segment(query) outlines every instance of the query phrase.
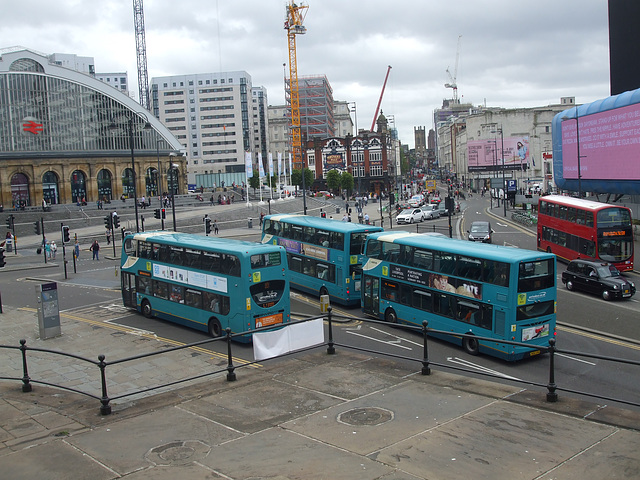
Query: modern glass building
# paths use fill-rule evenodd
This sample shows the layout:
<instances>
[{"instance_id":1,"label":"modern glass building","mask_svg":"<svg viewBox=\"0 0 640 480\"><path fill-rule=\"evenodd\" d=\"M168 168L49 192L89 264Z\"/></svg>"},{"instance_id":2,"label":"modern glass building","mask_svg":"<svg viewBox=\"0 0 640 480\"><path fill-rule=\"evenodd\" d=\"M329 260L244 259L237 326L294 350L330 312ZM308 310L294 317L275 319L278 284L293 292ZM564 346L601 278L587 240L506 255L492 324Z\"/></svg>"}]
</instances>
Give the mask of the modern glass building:
<instances>
[{"instance_id":1,"label":"modern glass building","mask_svg":"<svg viewBox=\"0 0 640 480\"><path fill-rule=\"evenodd\" d=\"M75 203L84 199L88 202L133 196L135 183L137 196L157 196L163 192L186 193L186 162L180 141L150 113L126 95L90 75L53 64L46 55L22 48L0 50L0 189L0 202L5 208L38 205L44 200L50 204Z\"/></svg>"}]
</instances>

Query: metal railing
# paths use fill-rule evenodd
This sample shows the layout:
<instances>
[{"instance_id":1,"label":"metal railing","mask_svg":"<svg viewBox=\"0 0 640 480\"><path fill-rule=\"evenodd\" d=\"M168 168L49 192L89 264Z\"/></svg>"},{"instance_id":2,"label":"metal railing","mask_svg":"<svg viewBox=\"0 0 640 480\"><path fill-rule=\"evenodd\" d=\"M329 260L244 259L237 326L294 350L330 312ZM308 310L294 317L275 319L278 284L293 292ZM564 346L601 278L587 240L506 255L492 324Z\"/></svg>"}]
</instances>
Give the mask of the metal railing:
<instances>
[{"instance_id":1,"label":"metal railing","mask_svg":"<svg viewBox=\"0 0 640 480\"><path fill-rule=\"evenodd\" d=\"M231 333L227 328L224 336L163 349L152 352L109 361L104 354L98 355L97 360L59 351L29 347L23 338L19 346L0 345L0 349L19 350L20 367L14 365L14 370L22 369L22 377L0 375L0 380L17 381L22 382L22 392L31 392L34 384L50 386L90 397L100 402L100 415L107 415L111 413L111 401L151 392L226 372L226 381L236 381L236 369L254 365L257 363L249 361L238 366L233 361L233 339L243 335L282 328L282 326L272 326L254 330L250 332ZM107 371L109 367L130 363L208 344L215 342L226 342L226 366L194 375L147 387L109 397L108 388ZM471 334L459 334L428 328L428 321L423 321L421 326L396 325L397 327L416 332L422 336L423 342L420 358L389 353L334 341L333 326L336 318L354 320L354 317L344 317L333 315L329 306L328 314L307 318L287 324L292 325L322 318L327 324L327 340L323 343L282 355L280 357L299 353L326 346L328 355L336 354L336 346L421 364L421 375L430 375L432 366L504 380L501 376L487 372L478 371L435 361L429 358L428 341L430 336L453 335L459 339L471 338L477 341L487 341L498 343L495 338L484 337ZM37 352L59 357L65 357L96 367L100 382L100 393L87 392L70 386L49 382L45 379L35 379L30 376L28 352ZM547 384L519 379L509 379L510 382L538 387L546 389L546 402L557 402L559 391L639 407L640 403L569 388L563 388L556 383L556 370L555 366L556 354L572 355L630 365L640 366L640 361L561 349L557 349L555 338L551 338L547 347L536 346L535 349L547 354L549 367L548 380ZM390 325L386 322L367 318L359 318L362 322L385 325ZM511 341L501 341L502 344L533 348L528 344ZM5 364L2 369L11 367Z\"/></svg>"}]
</instances>

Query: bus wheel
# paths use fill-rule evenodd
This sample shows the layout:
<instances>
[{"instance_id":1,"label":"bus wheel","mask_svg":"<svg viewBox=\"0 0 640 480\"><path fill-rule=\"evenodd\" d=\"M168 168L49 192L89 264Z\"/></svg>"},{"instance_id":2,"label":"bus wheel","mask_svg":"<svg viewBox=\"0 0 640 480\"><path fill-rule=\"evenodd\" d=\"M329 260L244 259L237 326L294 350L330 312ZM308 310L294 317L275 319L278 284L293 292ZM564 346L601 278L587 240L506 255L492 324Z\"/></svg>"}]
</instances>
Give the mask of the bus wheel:
<instances>
[{"instance_id":1,"label":"bus wheel","mask_svg":"<svg viewBox=\"0 0 640 480\"><path fill-rule=\"evenodd\" d=\"M475 356L479 354L479 343L477 339L470 337L464 337L463 340L463 347L466 352L471 355Z\"/></svg>"},{"instance_id":2,"label":"bus wheel","mask_svg":"<svg viewBox=\"0 0 640 480\"><path fill-rule=\"evenodd\" d=\"M144 300L141 305L141 310L144 316L149 319L153 318L153 313L150 302L148 300Z\"/></svg>"},{"instance_id":3,"label":"bus wheel","mask_svg":"<svg viewBox=\"0 0 640 480\"><path fill-rule=\"evenodd\" d=\"M223 331L220 323L217 319L213 318L209 320L208 326L208 330L211 337L216 338L222 336Z\"/></svg>"},{"instance_id":4,"label":"bus wheel","mask_svg":"<svg viewBox=\"0 0 640 480\"><path fill-rule=\"evenodd\" d=\"M546 252L548 253L552 253L551 247L547 247Z\"/></svg>"},{"instance_id":5,"label":"bus wheel","mask_svg":"<svg viewBox=\"0 0 640 480\"><path fill-rule=\"evenodd\" d=\"M385 313L385 320L389 323L398 323L398 320L396 312L391 308L389 308Z\"/></svg>"}]
</instances>

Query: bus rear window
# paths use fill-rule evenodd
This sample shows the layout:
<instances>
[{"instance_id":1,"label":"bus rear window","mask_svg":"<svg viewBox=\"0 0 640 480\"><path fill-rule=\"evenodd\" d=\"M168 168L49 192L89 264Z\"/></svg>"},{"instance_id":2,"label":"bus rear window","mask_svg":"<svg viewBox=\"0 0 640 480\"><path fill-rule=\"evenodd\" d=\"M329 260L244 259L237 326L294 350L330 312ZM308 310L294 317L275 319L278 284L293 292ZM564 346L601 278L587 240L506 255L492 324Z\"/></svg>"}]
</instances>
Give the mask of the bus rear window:
<instances>
[{"instance_id":1,"label":"bus rear window","mask_svg":"<svg viewBox=\"0 0 640 480\"><path fill-rule=\"evenodd\" d=\"M540 302L528 305L521 306L517 308L516 321L529 320L539 317L553 314L555 309L554 305L554 301L547 301L543 302Z\"/></svg>"},{"instance_id":2,"label":"bus rear window","mask_svg":"<svg viewBox=\"0 0 640 480\"><path fill-rule=\"evenodd\" d=\"M273 280L271 281L263 282L251 285L250 290L251 295L255 303L259 306L265 308L269 308L277 304L283 296L286 282L283 280Z\"/></svg>"},{"instance_id":3,"label":"bus rear window","mask_svg":"<svg viewBox=\"0 0 640 480\"><path fill-rule=\"evenodd\" d=\"M281 252L279 251L262 254L254 255L251 256L251 265L252 269L263 268L273 266L277 266L281 264Z\"/></svg>"},{"instance_id":4,"label":"bus rear window","mask_svg":"<svg viewBox=\"0 0 640 480\"><path fill-rule=\"evenodd\" d=\"M518 292L525 292L549 288L555 286L555 278L554 263L551 259L528 262L523 262L519 265L518 286Z\"/></svg>"}]
</instances>

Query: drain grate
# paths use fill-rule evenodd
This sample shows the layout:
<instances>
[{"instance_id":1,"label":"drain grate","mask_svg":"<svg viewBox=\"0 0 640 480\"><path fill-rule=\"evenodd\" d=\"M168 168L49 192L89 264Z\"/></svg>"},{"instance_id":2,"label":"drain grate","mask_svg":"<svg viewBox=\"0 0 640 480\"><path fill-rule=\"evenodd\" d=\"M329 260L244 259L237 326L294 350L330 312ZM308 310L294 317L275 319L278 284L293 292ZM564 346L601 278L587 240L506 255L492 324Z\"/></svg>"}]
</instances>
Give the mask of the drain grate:
<instances>
[{"instance_id":1,"label":"drain grate","mask_svg":"<svg viewBox=\"0 0 640 480\"><path fill-rule=\"evenodd\" d=\"M364 407L354 409L341 413L338 417L339 422L354 426L374 426L383 424L393 419L393 413L389 410L376 407Z\"/></svg>"}]
</instances>

